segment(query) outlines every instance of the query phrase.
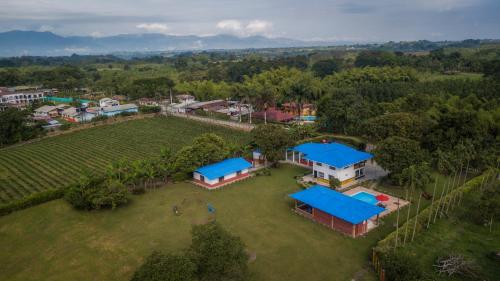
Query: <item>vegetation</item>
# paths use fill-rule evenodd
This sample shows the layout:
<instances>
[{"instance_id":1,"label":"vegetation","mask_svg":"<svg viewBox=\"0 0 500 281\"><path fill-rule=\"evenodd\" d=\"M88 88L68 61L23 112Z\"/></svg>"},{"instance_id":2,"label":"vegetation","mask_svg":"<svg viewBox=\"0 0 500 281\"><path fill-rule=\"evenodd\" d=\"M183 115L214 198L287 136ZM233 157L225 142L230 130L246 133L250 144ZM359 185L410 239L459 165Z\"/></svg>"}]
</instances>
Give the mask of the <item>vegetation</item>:
<instances>
[{"instance_id":1,"label":"vegetation","mask_svg":"<svg viewBox=\"0 0 500 281\"><path fill-rule=\"evenodd\" d=\"M272 176L258 177L232 185L221 192L207 191L188 183L178 183L170 185L166 188L154 189L134 199L133 203L109 212L88 213L75 210L64 201L58 200L0 217L1 233L0 245L3 250L0 255L3 265L0 271L3 278L9 280L43 279L60 280L129 280L152 252L160 249L164 255L181 253L192 244L190 232L193 224L203 224L214 219L234 235L239 236L246 246L247 251L254 259L248 266L249 280L283 280L283 275L289 280L348 280L364 267L369 268L367 258L374 243L392 229L393 219L388 218L386 223L365 238L355 240L321 226L291 212L293 202L286 195L298 190L293 176L304 173L303 169L283 164L279 169L273 169ZM370 270L360 275L361 280L372 280ZM206 211L208 202L217 209L215 215ZM180 215L175 215L172 211L173 206L178 206ZM304 263L315 264L310 267L303 267Z\"/></svg>"},{"instance_id":2,"label":"vegetation","mask_svg":"<svg viewBox=\"0 0 500 281\"><path fill-rule=\"evenodd\" d=\"M244 144L250 140L249 135L242 132L173 117L166 118L159 117L137 120L111 125L106 125L41 140L37 142L20 146L3 149L0 154L0 203L5 204L43 191L63 188L78 181L82 171L94 172L98 175L104 174L107 166L112 163L121 160L133 160L150 158L157 155L162 147L167 147L173 151L178 150L197 136L201 134L211 132L223 137L229 143Z\"/></svg>"},{"instance_id":3,"label":"vegetation","mask_svg":"<svg viewBox=\"0 0 500 281\"><path fill-rule=\"evenodd\" d=\"M12 108L4 111L0 111L0 148L4 146L27 140L32 139L45 133L44 129L42 127L43 123L34 123L29 120L29 111L23 111Z\"/></svg>"},{"instance_id":4,"label":"vegetation","mask_svg":"<svg viewBox=\"0 0 500 281\"><path fill-rule=\"evenodd\" d=\"M281 126L272 124L266 125L260 125L255 128L251 133L253 138L253 143L257 148L261 150L262 154L265 155L267 161L274 165L276 164L278 160L282 159L286 148L287 148L293 144L291 135L288 131Z\"/></svg>"},{"instance_id":5,"label":"vegetation","mask_svg":"<svg viewBox=\"0 0 500 281\"><path fill-rule=\"evenodd\" d=\"M195 280L196 265L186 255L178 254L163 254L159 252L153 252L135 273L131 280L132 281L190 281Z\"/></svg>"},{"instance_id":6,"label":"vegetation","mask_svg":"<svg viewBox=\"0 0 500 281\"><path fill-rule=\"evenodd\" d=\"M197 266L197 275L199 280L204 280L208 281L215 280L233 280L235 281L248 279L248 270L247 265L248 257L245 251L244 245L240 238L232 235L224 229L218 223L212 222L204 225L193 226L192 233L192 244L189 250L190 255L193 261Z\"/></svg>"}]
</instances>

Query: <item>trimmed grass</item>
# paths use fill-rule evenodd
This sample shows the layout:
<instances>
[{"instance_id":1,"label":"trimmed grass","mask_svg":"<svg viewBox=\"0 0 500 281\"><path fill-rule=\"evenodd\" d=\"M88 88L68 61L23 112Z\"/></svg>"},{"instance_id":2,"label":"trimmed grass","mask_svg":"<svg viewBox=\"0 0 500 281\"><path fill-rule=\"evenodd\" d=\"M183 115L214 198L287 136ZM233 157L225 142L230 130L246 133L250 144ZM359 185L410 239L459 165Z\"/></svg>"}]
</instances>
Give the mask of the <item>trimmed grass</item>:
<instances>
[{"instance_id":1,"label":"trimmed grass","mask_svg":"<svg viewBox=\"0 0 500 281\"><path fill-rule=\"evenodd\" d=\"M64 187L77 179L83 170L92 170L101 173L107 165L122 158L132 160L150 157L158 154L162 146L169 147L176 150L189 143L197 136L204 133L214 133L235 144L243 144L249 141L249 134L239 131L176 117L156 117L102 126L44 139L34 143L0 150L0 204L8 203L40 191Z\"/></svg>"},{"instance_id":2,"label":"trimmed grass","mask_svg":"<svg viewBox=\"0 0 500 281\"><path fill-rule=\"evenodd\" d=\"M386 223L366 236L358 239L349 238L304 218L292 212L293 202L287 195L300 189L292 176L305 172L302 168L284 165L280 169L272 169L272 175L255 177L217 191L207 191L187 183L171 184L140 196L134 196L130 204L121 208L96 212L86 212L74 211L64 200L57 200L11 214L0 218L0 276L6 280L128 280L147 255L154 250L173 252L182 250L190 244L190 228L192 224L205 222L212 217L207 211L207 202L216 208L215 219L231 232L241 237L250 252L256 252L256 261L250 264L251 280L350 280L355 276L360 280L375 280L368 262L372 246L393 229L391 221L393 216L389 216ZM178 216L173 215L172 208L175 204L179 206L182 214Z\"/></svg>"}]
</instances>

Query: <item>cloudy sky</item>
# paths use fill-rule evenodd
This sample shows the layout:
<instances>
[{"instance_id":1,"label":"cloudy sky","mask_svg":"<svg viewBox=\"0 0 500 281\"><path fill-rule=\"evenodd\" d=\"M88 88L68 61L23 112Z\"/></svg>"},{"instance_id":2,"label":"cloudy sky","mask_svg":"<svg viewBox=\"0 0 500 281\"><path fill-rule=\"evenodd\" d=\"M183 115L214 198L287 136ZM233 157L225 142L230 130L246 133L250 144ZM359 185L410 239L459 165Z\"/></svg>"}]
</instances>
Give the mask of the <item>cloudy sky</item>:
<instances>
[{"instance_id":1,"label":"cloudy sky","mask_svg":"<svg viewBox=\"0 0 500 281\"><path fill-rule=\"evenodd\" d=\"M433 40L454 40L470 38L500 38L500 0L0 0L0 31L17 30L27 30L50 31L63 35L84 35L101 36L118 34L151 32L178 35L192 35L234 34L239 36L262 35L273 37L284 37L307 40L377 41L426 39Z\"/></svg>"}]
</instances>

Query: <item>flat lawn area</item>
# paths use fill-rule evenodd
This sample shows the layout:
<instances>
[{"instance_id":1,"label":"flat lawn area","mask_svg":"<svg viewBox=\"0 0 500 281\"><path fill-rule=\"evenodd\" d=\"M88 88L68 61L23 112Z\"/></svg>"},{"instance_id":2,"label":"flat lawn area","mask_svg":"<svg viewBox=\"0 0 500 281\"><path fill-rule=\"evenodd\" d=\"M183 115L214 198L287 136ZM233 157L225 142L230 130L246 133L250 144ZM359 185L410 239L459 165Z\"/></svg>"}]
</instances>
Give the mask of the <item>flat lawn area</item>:
<instances>
[{"instance_id":1,"label":"flat lawn area","mask_svg":"<svg viewBox=\"0 0 500 281\"><path fill-rule=\"evenodd\" d=\"M461 254L474 260L479 267L479 271L483 274L476 280L497 280L500 275L500 268L498 265L498 261L488 258L489 254L500 249L500 228L497 224L490 233L488 227L480 226L471 223L467 221L457 219L452 217L452 219L442 220L433 225L431 229L417 236L416 240L403 250L413 255L417 256L423 270L434 280L467 280L453 277L451 278L445 275L439 275L433 266L439 256L450 254Z\"/></svg>"},{"instance_id":2,"label":"flat lawn area","mask_svg":"<svg viewBox=\"0 0 500 281\"><path fill-rule=\"evenodd\" d=\"M206 203L210 203L216 208L215 219L231 232L241 237L249 251L256 253L256 259L250 266L251 280L350 280L355 276L360 280L375 280L368 263L372 246L393 229L392 225L393 215L389 216L384 224L364 237L356 239L346 237L293 213L293 201L286 196L299 189L292 176L305 172L302 168L284 165L280 169L272 169L272 175L255 177L226 187L222 190L207 191L187 183L171 184L159 189L150 191L143 195L133 197L130 204L121 208L96 212L74 211L64 200L57 200L11 214L0 218L0 276L5 280L128 280L147 255L154 250L169 252L179 251L190 244L190 228L192 224L207 222L213 215L208 214ZM182 214L178 216L173 215L172 208L175 204L179 206Z\"/></svg>"},{"instance_id":3,"label":"flat lawn area","mask_svg":"<svg viewBox=\"0 0 500 281\"><path fill-rule=\"evenodd\" d=\"M83 170L90 170L102 172L109 163L123 158L128 159L139 159L153 156L158 154L162 146L169 147L175 150L191 142L193 138L201 134L210 132L215 133L233 143L244 144L249 140L249 134L222 127L174 117L163 118L157 117L102 126L41 140L34 143L0 150L0 204L7 203L30 194L50 189L63 187L77 179Z\"/></svg>"}]
</instances>

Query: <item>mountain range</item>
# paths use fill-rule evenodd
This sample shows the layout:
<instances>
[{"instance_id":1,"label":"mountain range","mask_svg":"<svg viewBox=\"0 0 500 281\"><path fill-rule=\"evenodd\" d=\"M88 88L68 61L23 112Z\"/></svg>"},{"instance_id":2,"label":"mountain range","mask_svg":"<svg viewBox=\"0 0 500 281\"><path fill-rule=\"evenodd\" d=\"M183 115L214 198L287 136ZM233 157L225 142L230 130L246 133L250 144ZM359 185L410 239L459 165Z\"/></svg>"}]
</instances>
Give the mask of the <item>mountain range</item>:
<instances>
[{"instance_id":1,"label":"mountain range","mask_svg":"<svg viewBox=\"0 0 500 281\"><path fill-rule=\"evenodd\" d=\"M262 36L239 37L230 35L197 36L193 35L181 36L152 33L140 34L127 34L102 37L80 36L61 36L51 32L17 31L0 32L0 56L6 57L13 56L58 56L76 54L108 54L116 52L138 52L171 51L203 50L224 49L268 48L318 46L336 45L332 42L316 41L306 41L284 38L270 38ZM337 44L347 42L335 42Z\"/></svg>"}]
</instances>

